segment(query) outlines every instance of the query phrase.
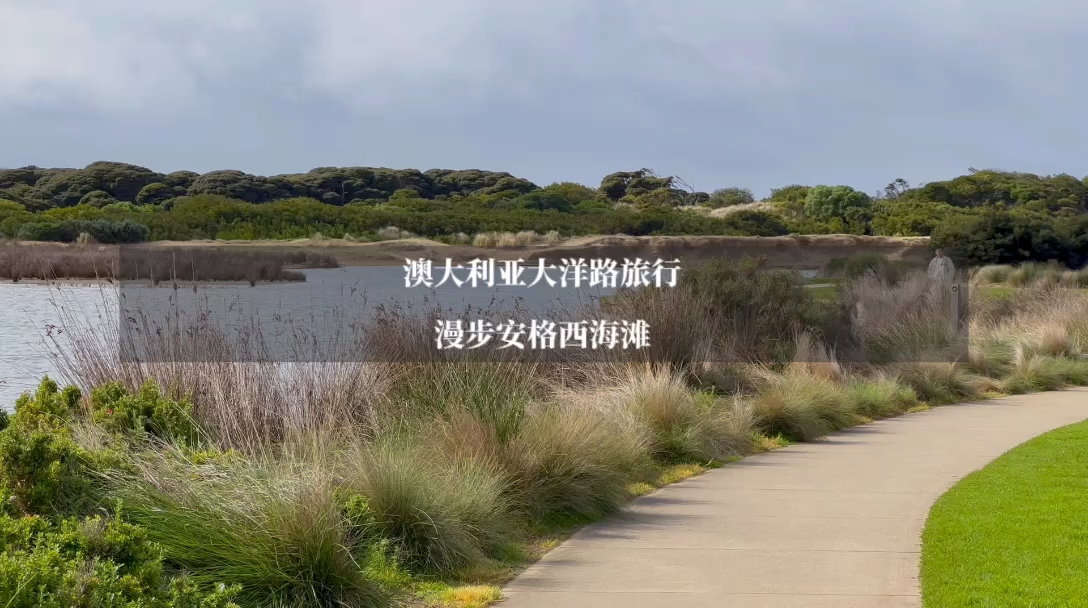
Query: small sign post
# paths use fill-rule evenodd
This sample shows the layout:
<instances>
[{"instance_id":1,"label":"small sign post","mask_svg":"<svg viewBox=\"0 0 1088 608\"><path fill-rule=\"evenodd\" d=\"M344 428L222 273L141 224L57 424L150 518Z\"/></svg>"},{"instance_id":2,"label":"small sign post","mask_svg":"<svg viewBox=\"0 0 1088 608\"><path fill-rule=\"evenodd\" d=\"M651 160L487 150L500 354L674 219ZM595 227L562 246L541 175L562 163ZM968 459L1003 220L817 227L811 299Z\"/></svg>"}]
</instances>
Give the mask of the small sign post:
<instances>
[{"instance_id":1,"label":"small sign post","mask_svg":"<svg viewBox=\"0 0 1088 608\"><path fill-rule=\"evenodd\" d=\"M961 291L959 284L953 284L951 287L951 327L953 334L958 336L960 331L961 307L960 291Z\"/></svg>"}]
</instances>

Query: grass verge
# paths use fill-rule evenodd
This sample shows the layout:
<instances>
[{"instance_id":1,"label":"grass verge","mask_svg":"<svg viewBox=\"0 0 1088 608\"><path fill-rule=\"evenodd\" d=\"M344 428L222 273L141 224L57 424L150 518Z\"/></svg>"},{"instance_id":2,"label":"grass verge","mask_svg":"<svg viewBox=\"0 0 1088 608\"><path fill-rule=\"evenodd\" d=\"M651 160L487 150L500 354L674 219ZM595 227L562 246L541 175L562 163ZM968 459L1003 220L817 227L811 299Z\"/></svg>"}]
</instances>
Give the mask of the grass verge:
<instances>
[{"instance_id":1,"label":"grass verge","mask_svg":"<svg viewBox=\"0 0 1088 608\"><path fill-rule=\"evenodd\" d=\"M924 606L932 608L958 606L997 607L1058 607L1088 605L1088 502L1084 498L1088 489L1088 422L1082 422L1047 433L1012 450L984 468L963 479L937 501L931 511L922 537L921 581Z\"/></svg>"}]
</instances>

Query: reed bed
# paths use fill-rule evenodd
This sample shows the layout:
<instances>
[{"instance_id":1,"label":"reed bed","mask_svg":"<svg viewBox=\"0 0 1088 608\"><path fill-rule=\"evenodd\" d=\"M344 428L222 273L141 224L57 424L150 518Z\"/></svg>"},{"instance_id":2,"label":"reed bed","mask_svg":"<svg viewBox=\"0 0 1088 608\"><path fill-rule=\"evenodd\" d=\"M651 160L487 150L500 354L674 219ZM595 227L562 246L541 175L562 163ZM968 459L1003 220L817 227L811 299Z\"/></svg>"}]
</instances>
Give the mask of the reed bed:
<instances>
[{"instance_id":1,"label":"reed bed","mask_svg":"<svg viewBox=\"0 0 1088 608\"><path fill-rule=\"evenodd\" d=\"M129 246L98 245L85 242L71 244L4 241L0 243L0 278L15 281L24 280L93 279L129 281L147 281L157 284L163 281L230 281L255 283L261 281L305 281L305 274L288 266L327 268L339 266L332 256L302 251L243 250L208 247L185 247L171 248L135 245Z\"/></svg>"}]
</instances>

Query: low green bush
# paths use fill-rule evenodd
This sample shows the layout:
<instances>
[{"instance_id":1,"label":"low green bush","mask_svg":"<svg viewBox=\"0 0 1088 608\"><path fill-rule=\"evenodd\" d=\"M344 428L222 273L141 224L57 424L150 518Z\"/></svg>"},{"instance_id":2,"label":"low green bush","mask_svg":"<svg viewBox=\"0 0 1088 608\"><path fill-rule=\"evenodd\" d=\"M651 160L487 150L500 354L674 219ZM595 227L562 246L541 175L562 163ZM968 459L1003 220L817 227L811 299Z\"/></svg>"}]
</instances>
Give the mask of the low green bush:
<instances>
[{"instance_id":1,"label":"low green bush","mask_svg":"<svg viewBox=\"0 0 1088 608\"><path fill-rule=\"evenodd\" d=\"M0 597L5 601L4 608L101 608L132 607L149 608L239 608L233 601L238 589L219 584L203 588L185 577L170 577L165 574L159 548L148 540L145 530L116 518L93 517L85 519L67 518L54 525L36 515L19 518L0 517Z\"/></svg>"},{"instance_id":2,"label":"low green bush","mask_svg":"<svg viewBox=\"0 0 1088 608\"><path fill-rule=\"evenodd\" d=\"M135 243L147 241L150 236L150 230L146 225L127 219L117 221L104 219L93 220L73 220L30 222L21 225L16 235L21 240L75 242L81 233L88 233L96 242L110 244Z\"/></svg>"},{"instance_id":3,"label":"low green bush","mask_svg":"<svg viewBox=\"0 0 1088 608\"><path fill-rule=\"evenodd\" d=\"M92 482L89 475L92 456L76 444L73 439L70 424L81 396L79 391L72 386L60 392L56 383L46 377L34 394L24 394L16 401L15 412L4 430L0 432L0 488L4 493L4 506L9 513L46 515L74 513L87 506L91 499Z\"/></svg>"},{"instance_id":4,"label":"low green bush","mask_svg":"<svg viewBox=\"0 0 1088 608\"><path fill-rule=\"evenodd\" d=\"M195 444L199 437L199 432L192 418L192 406L189 402L171 400L163 397L157 385L149 379L137 394L131 394L118 382L103 385L92 391L91 404L94 421L107 431L125 435L150 436L176 443Z\"/></svg>"}]
</instances>

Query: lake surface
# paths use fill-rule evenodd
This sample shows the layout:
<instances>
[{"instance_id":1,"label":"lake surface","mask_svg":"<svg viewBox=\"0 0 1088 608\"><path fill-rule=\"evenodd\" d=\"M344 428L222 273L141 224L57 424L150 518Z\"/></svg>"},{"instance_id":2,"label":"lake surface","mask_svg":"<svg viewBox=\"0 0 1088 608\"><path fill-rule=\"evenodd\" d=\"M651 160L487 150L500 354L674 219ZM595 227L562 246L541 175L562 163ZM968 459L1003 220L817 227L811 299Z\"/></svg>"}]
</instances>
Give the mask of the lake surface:
<instances>
[{"instance_id":1,"label":"lake surface","mask_svg":"<svg viewBox=\"0 0 1088 608\"><path fill-rule=\"evenodd\" d=\"M0 406L10 411L18 395L34 389L45 374L60 380L56 354L70 349L65 324L74 321L104 333L116 332L120 300L128 316L140 310L157 319L161 311L211 312L212 321L229 324L231 319L256 313L267 328L288 319L331 332L323 321L335 312L373 310L379 305L399 305L403 310L441 309L461 312L467 308L491 310L516 308L544 315L551 309L577 302L590 303L616 290L608 288L546 286L543 282L535 287L466 285L459 287L448 281L440 286L406 288L404 267L352 267L336 269L308 269L306 282L267 283L254 286L202 284L195 291L191 285L179 285L177 289L164 285L58 284L0 283ZM433 283L440 281L443 273L436 268Z\"/></svg>"},{"instance_id":2,"label":"lake surface","mask_svg":"<svg viewBox=\"0 0 1088 608\"><path fill-rule=\"evenodd\" d=\"M568 308L575 303L592 306L598 297L614 293L614 288L550 286L543 282L534 287L504 286L456 286L449 282L437 287L405 287L406 271L403 267L351 267L347 268L306 270L307 282L248 285L201 285L194 293L193 286L140 285L0 283L0 408L11 410L18 395L34 389L45 374L61 381L56 354L70 349L65 324L73 321L100 333L105 343L116 343L120 300L128 316L141 311L154 313L165 310L202 311L214 321L228 325L230 317L255 313L269 327L290 318L325 328L320 331L336 334L336 324L323 322L335 311L372 310L379 304L429 310L437 306L454 312L472 308L490 310L516 308L533 312L535 318L549 318L548 313L555 308ZM442 278L442 270L434 268L434 283ZM535 271L528 271L526 283L535 279Z\"/></svg>"}]
</instances>

